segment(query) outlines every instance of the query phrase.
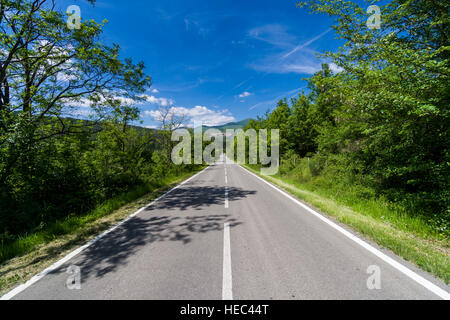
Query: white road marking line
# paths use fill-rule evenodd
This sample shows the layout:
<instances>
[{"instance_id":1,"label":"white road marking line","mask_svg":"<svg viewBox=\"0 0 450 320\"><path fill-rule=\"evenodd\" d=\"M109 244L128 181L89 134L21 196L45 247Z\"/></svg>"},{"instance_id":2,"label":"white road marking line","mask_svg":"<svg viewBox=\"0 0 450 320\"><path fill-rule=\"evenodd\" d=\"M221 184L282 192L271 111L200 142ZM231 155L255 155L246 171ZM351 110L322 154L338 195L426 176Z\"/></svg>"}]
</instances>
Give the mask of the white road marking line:
<instances>
[{"instance_id":1,"label":"white road marking line","mask_svg":"<svg viewBox=\"0 0 450 320\"><path fill-rule=\"evenodd\" d=\"M224 166L225 176L225 183L228 184L228 177L227 170L226 161Z\"/></svg>"},{"instance_id":2,"label":"white road marking line","mask_svg":"<svg viewBox=\"0 0 450 320\"><path fill-rule=\"evenodd\" d=\"M232 280L231 257L230 234L230 227L229 223L224 223L224 239L223 262L223 274L222 297L223 300L233 300L232 289Z\"/></svg>"},{"instance_id":3,"label":"white road marking line","mask_svg":"<svg viewBox=\"0 0 450 320\"><path fill-rule=\"evenodd\" d=\"M228 188L229 187L225 186L225 208L229 208L228 193Z\"/></svg>"},{"instance_id":4,"label":"white road marking line","mask_svg":"<svg viewBox=\"0 0 450 320\"><path fill-rule=\"evenodd\" d=\"M57 269L70 260L114 230L128 221L169 194L183 185L187 183L205 171L210 167L208 167L189 178L168 191L150 203L129 216L125 219L90 241L86 244L73 251L60 260L53 264L51 266L34 276L24 284L18 286L0 298L0 300L9 300L26 289L40 280L53 271Z\"/></svg>"},{"instance_id":5,"label":"white road marking line","mask_svg":"<svg viewBox=\"0 0 450 320\"><path fill-rule=\"evenodd\" d=\"M228 179L226 166L225 168L225 184L228 184Z\"/></svg>"},{"instance_id":6,"label":"white road marking line","mask_svg":"<svg viewBox=\"0 0 450 320\"><path fill-rule=\"evenodd\" d=\"M240 167L248 173L260 180L293 201L312 214L330 226L344 235L369 251L385 262L404 274L438 296L445 300L450 300L450 295L448 292L424 278L408 268L393 259L359 238L354 235L343 228L312 209L293 197L283 190L277 187L255 174L246 169L241 166Z\"/></svg>"}]
</instances>

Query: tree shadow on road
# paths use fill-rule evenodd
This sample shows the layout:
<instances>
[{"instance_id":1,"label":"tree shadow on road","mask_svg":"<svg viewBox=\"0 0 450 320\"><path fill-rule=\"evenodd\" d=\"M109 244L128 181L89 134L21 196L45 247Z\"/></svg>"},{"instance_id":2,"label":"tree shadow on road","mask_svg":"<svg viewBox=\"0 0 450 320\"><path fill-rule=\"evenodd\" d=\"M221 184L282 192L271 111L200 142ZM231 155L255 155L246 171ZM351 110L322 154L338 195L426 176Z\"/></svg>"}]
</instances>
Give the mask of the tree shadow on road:
<instances>
[{"instance_id":1,"label":"tree shadow on road","mask_svg":"<svg viewBox=\"0 0 450 320\"><path fill-rule=\"evenodd\" d=\"M241 222L227 214L214 214L211 210L199 211L200 209L209 207L214 204L224 204L224 187L191 187L187 189L177 189L144 211L139 215L131 219L89 247L70 263L81 267L82 283L93 277L100 278L128 264L130 258L145 246L152 243L167 241L181 242L184 246L191 243L195 234L222 231L225 223L229 223L231 228L238 226ZM255 191L246 191L239 188L230 188L229 195L229 201L237 200L256 193ZM189 214L180 214L180 210L185 211L189 209L195 209ZM67 265L54 272L66 272Z\"/></svg>"},{"instance_id":2,"label":"tree shadow on road","mask_svg":"<svg viewBox=\"0 0 450 320\"><path fill-rule=\"evenodd\" d=\"M189 186L189 188L176 189L165 197L152 206L146 209L149 211L165 209L177 210L187 210L191 209L202 210L206 207L209 207L213 205L223 205L225 200L225 188L222 186ZM248 190L244 190L240 188L232 187L228 187L228 200L231 202L256 194L256 191Z\"/></svg>"}]
</instances>

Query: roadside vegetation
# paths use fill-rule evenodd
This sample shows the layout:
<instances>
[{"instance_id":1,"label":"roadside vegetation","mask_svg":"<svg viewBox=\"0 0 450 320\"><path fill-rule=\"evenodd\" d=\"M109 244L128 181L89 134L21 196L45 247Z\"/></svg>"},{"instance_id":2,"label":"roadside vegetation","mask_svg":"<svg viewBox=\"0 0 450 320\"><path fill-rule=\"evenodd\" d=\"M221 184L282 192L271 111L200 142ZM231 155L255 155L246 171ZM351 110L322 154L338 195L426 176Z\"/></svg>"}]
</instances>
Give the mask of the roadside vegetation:
<instances>
[{"instance_id":1,"label":"roadside vegetation","mask_svg":"<svg viewBox=\"0 0 450 320\"><path fill-rule=\"evenodd\" d=\"M135 127L140 118L139 104L145 99L152 82L142 62L134 63L130 58L121 58L119 45L107 45L102 42L102 29L106 21L100 23L84 19L78 29L68 29L67 14L56 11L54 1L16 1L2 0L0 8L0 202L0 263L29 252L66 234L72 234L97 219L104 217L128 202L166 185L199 169L198 165L173 165L170 159L172 144L170 138L172 131L182 125L183 117L171 113L170 108L160 108L161 127L157 130Z\"/></svg>"},{"instance_id":2,"label":"roadside vegetation","mask_svg":"<svg viewBox=\"0 0 450 320\"><path fill-rule=\"evenodd\" d=\"M449 30L448 6L442 2L395 0L381 7L381 29L370 29L366 27L367 16L364 8L351 1L305 1L299 4L314 13L327 14L336 21L333 27L337 36L346 42L338 52L323 54L330 63L322 65L322 70L308 79L308 91L289 101L282 100L263 116L249 122L246 129L279 129L281 162L278 177L267 178L364 234L369 235L372 239L448 282L450 266L449 242L450 230L450 89L449 85L450 65L448 40Z\"/></svg>"},{"instance_id":3,"label":"roadside vegetation","mask_svg":"<svg viewBox=\"0 0 450 320\"><path fill-rule=\"evenodd\" d=\"M3 254L12 257L0 264L0 296L11 290L20 283L24 283L32 277L68 254L76 248L86 243L126 218L181 182L193 175L197 170L174 177L166 177L157 184L142 186L106 201L88 214L70 217L56 222L46 229L36 233L31 233L2 248Z\"/></svg>"},{"instance_id":4,"label":"roadside vegetation","mask_svg":"<svg viewBox=\"0 0 450 320\"><path fill-rule=\"evenodd\" d=\"M448 284L450 280L450 239L435 230L424 220L407 213L404 208L390 204L382 197L370 197L364 196L364 191L356 186L339 182L339 177L327 177L320 175L315 177L311 175L307 159L303 159L299 165L292 172L283 170L275 176L262 176L263 178L287 191L294 196L315 208L320 212L346 225L375 242L379 245L392 251L398 255L440 278ZM246 165L245 167L255 173L259 175L259 165ZM298 171L303 171L309 178L299 178Z\"/></svg>"},{"instance_id":5,"label":"roadside vegetation","mask_svg":"<svg viewBox=\"0 0 450 320\"><path fill-rule=\"evenodd\" d=\"M146 184L140 185L107 200L100 204L91 211L84 214L70 215L60 220L56 220L50 223L44 228L40 228L35 231L31 231L23 235L19 235L16 240L8 243L2 243L0 247L0 264L12 258L29 253L36 249L49 243L62 236L75 234L81 232L86 233L84 229L90 225L94 225L102 218L109 215L140 198L150 194L156 198L175 184L189 177L203 167L198 165L197 169L181 170L177 173L173 173L163 178L158 181L154 180ZM96 232L104 231L104 228L100 229L96 229ZM150 201L142 204L147 205Z\"/></svg>"}]
</instances>

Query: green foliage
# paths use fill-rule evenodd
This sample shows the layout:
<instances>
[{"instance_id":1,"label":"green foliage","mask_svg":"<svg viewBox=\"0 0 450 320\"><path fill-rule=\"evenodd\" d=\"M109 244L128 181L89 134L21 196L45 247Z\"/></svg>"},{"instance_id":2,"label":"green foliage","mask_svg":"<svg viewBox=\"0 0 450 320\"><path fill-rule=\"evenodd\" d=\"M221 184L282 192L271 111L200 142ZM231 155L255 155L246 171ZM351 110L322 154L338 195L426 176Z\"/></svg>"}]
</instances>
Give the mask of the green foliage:
<instances>
[{"instance_id":1,"label":"green foliage","mask_svg":"<svg viewBox=\"0 0 450 320\"><path fill-rule=\"evenodd\" d=\"M84 212L81 214L68 216L50 223L47 227L43 227L31 232L17 237L4 235L0 241L0 263L21 255L31 252L41 245L48 243L60 236L75 233L80 230L88 224L93 223L99 219L108 215L137 199L152 192L159 193L167 188L170 184L192 173L186 173L182 175L172 176L166 176L158 180L154 180L150 183L139 185L101 203L89 212Z\"/></svg>"},{"instance_id":2,"label":"green foliage","mask_svg":"<svg viewBox=\"0 0 450 320\"><path fill-rule=\"evenodd\" d=\"M96 207L100 203L142 186L159 184L162 179L169 176L178 176L196 169L200 166L189 165L175 166L166 156L168 152L155 142L155 138L159 133L146 129L129 126L119 122L110 121L101 123L96 132L87 132L83 134L56 136L41 142L27 157L21 157L14 167L12 173L0 189L0 241L8 243L27 233L46 229L50 225L67 217L82 215Z\"/></svg>"},{"instance_id":3,"label":"green foliage","mask_svg":"<svg viewBox=\"0 0 450 320\"><path fill-rule=\"evenodd\" d=\"M357 185L361 196L379 197L391 204L402 208L402 212L422 219L439 232L447 235L450 231L450 113L449 105L450 99L449 77L450 63L448 40L449 30L448 6L447 2L419 0L413 1L395 0L381 7L381 30L372 30L366 27L368 2L361 6L353 1L322 0L318 1L304 1L298 5L313 12L330 15L334 20L333 28L337 36L345 41L344 46L334 53L328 52L323 55L343 71L334 74L328 65L324 64L321 70L308 80L309 96L302 95L291 101L291 107L284 101L280 101L274 110L249 125L254 128L277 128L281 130L281 174L289 174L300 180L311 179L323 187L347 189ZM309 170L305 170L304 163L309 160ZM292 162L301 163L300 168Z\"/></svg>"},{"instance_id":4,"label":"green foliage","mask_svg":"<svg viewBox=\"0 0 450 320\"><path fill-rule=\"evenodd\" d=\"M139 119L139 110L132 106L143 99L142 94L151 86L151 77L145 73L143 63L133 63L131 59L120 59L118 45L108 46L101 43L103 25L94 21L83 21L79 30L69 30L66 24L67 14L54 10L53 1L15 1L1 0L0 9L0 244L5 245L26 239L23 245L27 249L27 233L37 234L41 231L56 236L73 227L70 223L110 199L119 199L115 202L123 205L122 195L156 185L168 176L179 176L198 167L186 165L175 167L167 157L171 146L167 141L171 133L134 127L129 123ZM89 121L75 120L67 117L80 106L91 116Z\"/></svg>"}]
</instances>

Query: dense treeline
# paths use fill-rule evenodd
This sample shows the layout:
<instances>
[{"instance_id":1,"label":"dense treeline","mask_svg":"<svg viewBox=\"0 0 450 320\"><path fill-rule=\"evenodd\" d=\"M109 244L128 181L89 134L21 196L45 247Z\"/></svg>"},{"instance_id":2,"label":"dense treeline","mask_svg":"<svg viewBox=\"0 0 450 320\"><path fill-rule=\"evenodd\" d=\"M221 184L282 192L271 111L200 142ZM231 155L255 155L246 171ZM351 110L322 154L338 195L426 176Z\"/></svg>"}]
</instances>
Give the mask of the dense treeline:
<instances>
[{"instance_id":1,"label":"dense treeline","mask_svg":"<svg viewBox=\"0 0 450 320\"><path fill-rule=\"evenodd\" d=\"M308 80L309 92L289 101L281 100L272 112L267 112L265 116L249 123L248 128L280 128L280 150L282 157L281 173L312 184L344 193L352 191L360 197L381 197L409 214L422 217L438 231L448 235L450 228L450 128L449 45L448 41L449 27L448 3L437 1L411 1L395 0L381 8L381 28L372 30L366 27L367 16L365 10L351 1L305 1L300 4L315 12L328 14L335 19L334 29L339 37L347 42L337 53L325 53L326 57L342 70L334 74L327 64Z\"/></svg>"},{"instance_id":2,"label":"dense treeline","mask_svg":"<svg viewBox=\"0 0 450 320\"><path fill-rule=\"evenodd\" d=\"M159 132L129 126L132 122L139 119L139 110L134 107L151 85L151 78L145 72L144 63L135 63L130 59L120 59L118 45L107 46L101 42L102 24L92 21L83 21L78 29L67 28L67 15L56 10L54 1L1 0L0 11L0 244L6 244L27 233L42 230L55 221L75 215L85 214L103 201L144 185L157 186L167 178L196 168L193 166L173 166L170 160L170 132L177 124L173 116L165 114L166 121ZM70 116L83 115L90 121L72 120Z\"/></svg>"},{"instance_id":3,"label":"dense treeline","mask_svg":"<svg viewBox=\"0 0 450 320\"><path fill-rule=\"evenodd\" d=\"M198 166L181 165L177 166L173 165L170 158L170 149L164 148L161 140L165 139L169 136L159 131L127 126L123 122L106 121L83 133L54 137L37 144L32 151L20 157L6 181L0 188L0 222L1 238L6 244L25 232L33 232L43 229L53 222L74 215L86 214L104 201L120 195L131 190L145 186L152 190L162 185L168 179L196 169Z\"/></svg>"}]
</instances>

